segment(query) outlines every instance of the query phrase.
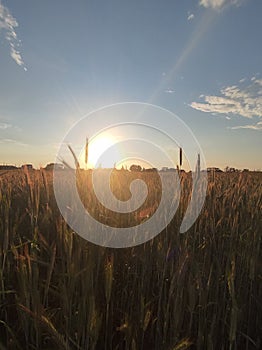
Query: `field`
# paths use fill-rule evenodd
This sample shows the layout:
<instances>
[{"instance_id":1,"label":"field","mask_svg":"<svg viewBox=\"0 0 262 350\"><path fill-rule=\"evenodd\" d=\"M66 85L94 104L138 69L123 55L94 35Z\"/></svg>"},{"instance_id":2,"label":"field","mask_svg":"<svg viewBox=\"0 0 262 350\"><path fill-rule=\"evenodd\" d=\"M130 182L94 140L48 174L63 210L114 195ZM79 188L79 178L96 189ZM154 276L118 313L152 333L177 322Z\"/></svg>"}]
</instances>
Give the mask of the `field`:
<instances>
[{"instance_id":1,"label":"field","mask_svg":"<svg viewBox=\"0 0 262 350\"><path fill-rule=\"evenodd\" d=\"M242 349L262 349L262 283L261 244L262 222L261 214L262 200L262 173L217 173L214 178L209 178L208 189L205 204L198 219L188 232L180 235L179 227L190 196L191 183L189 174L181 174L182 194L176 215L167 228L152 240L142 245L123 249L113 249L97 246L83 239L71 230L60 214L55 201L52 185L52 172L43 170L35 171L17 171L0 172L0 349L96 349L100 350L123 349L137 350L148 349L164 350L207 349L213 350ZM90 183L85 175L79 177L78 187L84 186L83 195L95 217L100 213L100 205L92 205ZM112 186L120 198L124 199L129 195L118 185L127 175L114 174ZM146 182L158 190L157 179L150 173L146 173ZM152 194L146 205L152 206L159 200ZM136 215L122 220L138 220ZM120 216L117 221L122 224Z\"/></svg>"}]
</instances>

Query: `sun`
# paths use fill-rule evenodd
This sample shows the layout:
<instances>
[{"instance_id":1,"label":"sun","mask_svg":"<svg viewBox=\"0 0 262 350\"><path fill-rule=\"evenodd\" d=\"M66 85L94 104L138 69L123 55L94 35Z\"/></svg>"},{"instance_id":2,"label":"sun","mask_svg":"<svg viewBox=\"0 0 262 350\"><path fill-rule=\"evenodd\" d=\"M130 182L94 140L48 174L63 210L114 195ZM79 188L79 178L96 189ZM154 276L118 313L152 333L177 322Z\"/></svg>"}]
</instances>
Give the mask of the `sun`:
<instances>
[{"instance_id":1,"label":"sun","mask_svg":"<svg viewBox=\"0 0 262 350\"><path fill-rule=\"evenodd\" d=\"M106 168L113 167L117 161L117 157L116 152L109 152L109 156L105 157L104 153L113 146L117 142L114 138L106 133L101 133L93 137L88 140L88 157L87 168L94 168L101 167ZM81 163L85 165L86 151L84 148L80 155Z\"/></svg>"}]
</instances>

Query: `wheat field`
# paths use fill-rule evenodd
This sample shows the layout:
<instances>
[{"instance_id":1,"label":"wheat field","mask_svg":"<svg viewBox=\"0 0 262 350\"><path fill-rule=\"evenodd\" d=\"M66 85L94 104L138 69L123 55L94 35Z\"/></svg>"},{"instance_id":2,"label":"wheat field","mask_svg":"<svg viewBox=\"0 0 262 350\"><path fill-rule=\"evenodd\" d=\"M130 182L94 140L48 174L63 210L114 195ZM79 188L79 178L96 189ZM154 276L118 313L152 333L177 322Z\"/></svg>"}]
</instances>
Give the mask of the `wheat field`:
<instances>
[{"instance_id":1,"label":"wheat field","mask_svg":"<svg viewBox=\"0 0 262 350\"><path fill-rule=\"evenodd\" d=\"M180 224L190 198L191 182L189 174L181 174L182 193L178 210L170 224L154 239L144 244L130 248L114 249L97 246L83 239L73 232L62 217L57 207L52 187L52 172L43 170L17 171L0 172L0 349L62 349L135 350L150 349L163 350L208 349L212 350L243 349L261 349L262 345L262 279L261 246L262 220L261 216L262 198L262 174L253 172L243 173L219 173L209 179L206 201L201 213L194 225L184 234L179 233ZM94 202L88 176L79 177L78 185L95 217L102 209ZM134 174L113 175L112 186L122 199L129 195L121 187L121 176L133 178ZM158 180L149 172L144 178L152 188L158 189ZM157 201L158 196L152 195L145 204L152 207ZM131 223L124 223L118 216L118 225ZM137 216L130 216L127 220L136 220Z\"/></svg>"}]
</instances>

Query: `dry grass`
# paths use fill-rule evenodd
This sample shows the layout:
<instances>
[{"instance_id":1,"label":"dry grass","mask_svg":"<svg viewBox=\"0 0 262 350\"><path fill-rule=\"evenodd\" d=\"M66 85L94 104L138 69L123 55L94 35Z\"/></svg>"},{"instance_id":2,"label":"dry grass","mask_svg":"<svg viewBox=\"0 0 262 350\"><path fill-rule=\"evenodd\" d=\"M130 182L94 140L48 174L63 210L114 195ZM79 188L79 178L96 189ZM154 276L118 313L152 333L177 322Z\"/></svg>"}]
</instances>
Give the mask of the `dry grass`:
<instances>
[{"instance_id":1,"label":"dry grass","mask_svg":"<svg viewBox=\"0 0 262 350\"><path fill-rule=\"evenodd\" d=\"M52 187L52 173L43 171L10 171L0 175L0 274L1 278L0 297L0 348L15 349L143 349L169 350L188 349L261 349L261 302L262 298L261 275L261 208L262 202L261 173L216 174L209 184L206 202L201 214L194 226L186 234L179 234L179 226L189 198L191 186L189 175L181 174L183 193L178 212L166 229L153 240L137 247L115 250L96 246L83 240L70 229L61 217L55 202ZM124 199L129 193L122 193L117 181L123 181L116 176L111 187ZM150 186L156 187L155 179L148 172L147 179ZM146 204L152 206L157 199L153 194ZM94 215L100 210L97 205Z\"/></svg>"}]
</instances>

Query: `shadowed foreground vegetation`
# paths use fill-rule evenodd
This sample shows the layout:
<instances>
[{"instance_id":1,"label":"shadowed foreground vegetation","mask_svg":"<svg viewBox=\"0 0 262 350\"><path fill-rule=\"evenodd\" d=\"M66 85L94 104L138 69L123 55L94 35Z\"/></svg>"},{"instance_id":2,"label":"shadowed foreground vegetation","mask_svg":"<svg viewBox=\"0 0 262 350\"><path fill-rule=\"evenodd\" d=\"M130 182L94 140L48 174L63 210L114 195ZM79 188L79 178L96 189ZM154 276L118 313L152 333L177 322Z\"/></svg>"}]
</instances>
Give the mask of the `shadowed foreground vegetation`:
<instances>
[{"instance_id":1,"label":"shadowed foreground vegetation","mask_svg":"<svg viewBox=\"0 0 262 350\"><path fill-rule=\"evenodd\" d=\"M52 172L42 171L11 171L0 174L0 349L128 349L132 350L151 349L162 350L209 349L262 349L262 329L261 238L262 226L261 217L262 195L262 173L215 174L215 179L209 182L205 205L197 221L187 233L179 234L179 228L190 194L190 179L188 174L181 175L183 190L179 208L173 220L164 231L151 241L133 248L111 249L97 246L82 239L70 229L59 213L52 189ZM148 172L148 182L155 182Z\"/></svg>"}]
</instances>

